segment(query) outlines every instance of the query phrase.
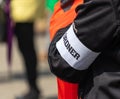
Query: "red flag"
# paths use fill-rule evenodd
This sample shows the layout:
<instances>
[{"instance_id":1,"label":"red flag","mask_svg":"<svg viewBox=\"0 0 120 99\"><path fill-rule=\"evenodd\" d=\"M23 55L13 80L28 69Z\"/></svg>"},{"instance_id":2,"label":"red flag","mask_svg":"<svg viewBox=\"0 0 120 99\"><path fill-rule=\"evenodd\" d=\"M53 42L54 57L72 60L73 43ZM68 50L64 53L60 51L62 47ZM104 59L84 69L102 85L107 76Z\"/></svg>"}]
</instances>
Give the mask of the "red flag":
<instances>
[{"instance_id":1,"label":"red flag","mask_svg":"<svg viewBox=\"0 0 120 99\"><path fill-rule=\"evenodd\" d=\"M76 83L77 84L73 83L70 83L62 80L58 78L57 77L58 89L58 99L78 99L78 84Z\"/></svg>"}]
</instances>

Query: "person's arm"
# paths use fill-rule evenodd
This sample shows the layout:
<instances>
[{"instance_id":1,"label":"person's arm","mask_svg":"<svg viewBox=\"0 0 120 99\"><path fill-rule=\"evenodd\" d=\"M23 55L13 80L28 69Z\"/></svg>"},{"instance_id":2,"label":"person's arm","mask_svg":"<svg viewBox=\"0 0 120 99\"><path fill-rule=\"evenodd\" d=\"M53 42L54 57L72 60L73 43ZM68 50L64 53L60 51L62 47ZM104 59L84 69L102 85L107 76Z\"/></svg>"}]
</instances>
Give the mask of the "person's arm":
<instances>
[{"instance_id":1,"label":"person's arm","mask_svg":"<svg viewBox=\"0 0 120 99\"><path fill-rule=\"evenodd\" d=\"M89 67L101 52L107 48L112 45L112 43L117 35L115 31L116 31L117 27L117 23L116 14L114 10L114 8L111 1L109 0L87 0L83 3L85 4L80 5L76 8L77 16L74 21L73 23L72 23L67 27L58 31L51 43L49 49L49 53L48 58L49 56L49 62L51 70L55 75L62 79L66 81L73 82L79 82L83 80L85 75L86 75L87 70Z\"/></svg>"}]
</instances>

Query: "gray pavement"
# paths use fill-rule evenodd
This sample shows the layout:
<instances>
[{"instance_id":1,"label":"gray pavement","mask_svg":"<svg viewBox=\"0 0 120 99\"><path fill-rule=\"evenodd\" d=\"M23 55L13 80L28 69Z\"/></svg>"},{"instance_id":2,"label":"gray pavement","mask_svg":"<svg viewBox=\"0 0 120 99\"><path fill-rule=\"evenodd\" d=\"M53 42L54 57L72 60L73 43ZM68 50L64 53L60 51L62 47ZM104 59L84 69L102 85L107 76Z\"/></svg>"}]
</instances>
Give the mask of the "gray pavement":
<instances>
[{"instance_id":1,"label":"gray pavement","mask_svg":"<svg viewBox=\"0 0 120 99\"><path fill-rule=\"evenodd\" d=\"M11 73L9 72L9 68L7 62L7 48L6 44L2 43L0 43L0 99L15 99L15 97L20 95L26 92L27 92L28 89L26 81L24 71L25 73L23 63L21 55L18 50L15 38L13 41L12 62L12 64L10 68L11 68ZM57 87L55 75L54 77L50 72L49 67L47 61L48 60L43 60L45 61L39 61L38 70L38 82L39 88L41 88L42 89L43 99L57 99ZM40 37L36 37L36 41L35 39L38 58L40 54L43 51L47 50L47 46L44 46L48 44L48 40L44 39L45 38L41 39Z\"/></svg>"}]
</instances>

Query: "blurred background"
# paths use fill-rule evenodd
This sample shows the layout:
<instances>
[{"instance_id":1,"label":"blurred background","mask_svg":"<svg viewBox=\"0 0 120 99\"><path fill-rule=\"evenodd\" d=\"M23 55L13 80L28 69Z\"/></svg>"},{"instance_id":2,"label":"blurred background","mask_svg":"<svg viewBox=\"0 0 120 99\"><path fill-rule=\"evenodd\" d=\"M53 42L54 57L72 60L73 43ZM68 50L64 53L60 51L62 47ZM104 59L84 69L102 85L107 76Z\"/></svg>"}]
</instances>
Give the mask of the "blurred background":
<instances>
[{"instance_id":1,"label":"blurred background","mask_svg":"<svg viewBox=\"0 0 120 99\"><path fill-rule=\"evenodd\" d=\"M8 39L7 29L8 29L6 25L7 25L7 17L8 17L4 9L6 5L5 0L0 0L0 99L16 99L16 97L25 93L28 91L28 85L26 80L26 76L24 66L24 61L23 57L20 52L18 46L16 37L13 34L12 39L12 46L10 52L7 50L9 50ZM34 39L36 52L38 61L38 65L37 69L38 73L38 78L37 82L38 86L41 90L42 96L43 97L39 99L57 99L57 86L55 78L50 71L48 64L47 58L48 48L50 43L49 34L49 21L52 14L53 9L51 6L52 3L48 3L49 0L37 0L39 7L37 11L37 16L34 21ZM10 56L10 60L8 59L9 55L7 54L11 53ZM12 26L15 25L14 22ZM21 1L23 0L19 0L17 1ZM57 2L57 1L58 0L54 1ZM23 15L24 17L24 12Z\"/></svg>"}]
</instances>

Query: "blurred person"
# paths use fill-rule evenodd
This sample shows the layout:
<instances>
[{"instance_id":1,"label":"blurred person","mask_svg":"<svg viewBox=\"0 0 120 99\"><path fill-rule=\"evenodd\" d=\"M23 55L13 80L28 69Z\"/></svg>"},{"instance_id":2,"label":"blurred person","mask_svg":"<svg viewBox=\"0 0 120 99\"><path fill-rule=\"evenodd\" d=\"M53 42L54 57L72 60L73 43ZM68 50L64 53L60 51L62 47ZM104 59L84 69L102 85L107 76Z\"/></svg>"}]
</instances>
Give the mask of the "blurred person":
<instances>
[{"instance_id":1,"label":"blurred person","mask_svg":"<svg viewBox=\"0 0 120 99\"><path fill-rule=\"evenodd\" d=\"M11 0L10 5L11 16L14 26L14 32L16 37L18 41L19 50L23 56L23 61L24 59L25 66L27 77L29 89L28 93L18 98L23 99L39 99L39 97L41 94L39 87L38 89L37 80L37 58L35 49L34 40L34 21L36 17L38 8L38 0Z\"/></svg>"},{"instance_id":2,"label":"blurred person","mask_svg":"<svg viewBox=\"0 0 120 99\"><path fill-rule=\"evenodd\" d=\"M59 78L62 82L67 82L71 83L76 84L79 84L79 90L78 90L78 85L76 90L74 85L71 89L71 91L77 90L73 95L76 95L76 92L78 93L79 97L68 97L70 96L69 91L69 86L68 84L68 89L66 89L64 93L66 93L66 97L64 97L65 95L58 96L58 99L114 99L120 99L120 84L119 86L120 78L120 29L119 25L120 19L120 4L119 0L60 0L55 7L54 13L51 19L50 34L51 32L51 40L52 40L49 48L48 59L51 71ZM58 86L64 86L64 85L58 84ZM62 87L61 87L60 91L62 91Z\"/></svg>"}]
</instances>

